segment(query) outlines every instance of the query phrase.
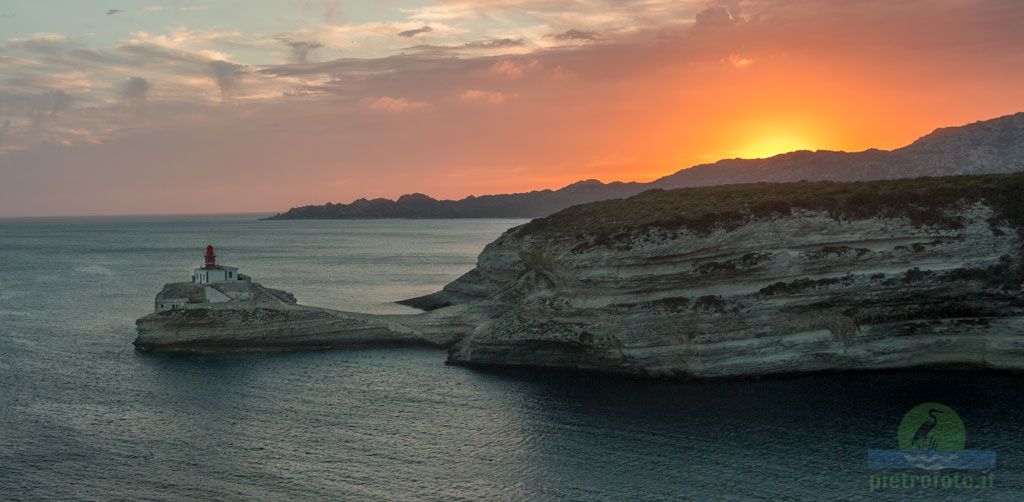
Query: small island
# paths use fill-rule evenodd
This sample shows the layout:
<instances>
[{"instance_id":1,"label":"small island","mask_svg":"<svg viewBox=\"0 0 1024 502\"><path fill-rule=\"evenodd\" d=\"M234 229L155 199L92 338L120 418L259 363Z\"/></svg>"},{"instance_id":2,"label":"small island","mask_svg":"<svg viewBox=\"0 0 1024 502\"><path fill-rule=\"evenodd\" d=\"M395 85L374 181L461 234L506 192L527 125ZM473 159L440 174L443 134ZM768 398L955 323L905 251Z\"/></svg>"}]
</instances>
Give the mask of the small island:
<instances>
[{"instance_id":1,"label":"small island","mask_svg":"<svg viewBox=\"0 0 1024 502\"><path fill-rule=\"evenodd\" d=\"M154 313L137 320L138 336L133 344L138 350L172 351L257 350L282 349L312 349L363 346L425 346L448 347L462 335L411 329L391 319L414 320L418 316L375 316L300 305L291 293L266 287L232 267L217 264L214 247L210 244L203 255L204 264L194 270L191 282L169 283L156 295Z\"/></svg>"}]
</instances>

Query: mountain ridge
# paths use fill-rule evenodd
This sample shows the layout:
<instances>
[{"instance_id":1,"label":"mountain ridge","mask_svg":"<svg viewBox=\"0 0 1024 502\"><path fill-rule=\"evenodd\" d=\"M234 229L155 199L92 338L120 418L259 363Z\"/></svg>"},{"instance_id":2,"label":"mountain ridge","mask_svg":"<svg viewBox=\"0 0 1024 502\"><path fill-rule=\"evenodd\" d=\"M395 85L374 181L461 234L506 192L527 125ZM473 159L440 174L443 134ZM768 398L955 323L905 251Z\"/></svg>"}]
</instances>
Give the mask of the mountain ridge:
<instances>
[{"instance_id":1,"label":"mountain ridge","mask_svg":"<svg viewBox=\"0 0 1024 502\"><path fill-rule=\"evenodd\" d=\"M518 193L471 196L456 200L440 200L421 193L406 194L394 200L384 198L358 199L348 204L331 203L296 207L266 219L442 218L532 218L545 216L574 205L610 199L629 197L650 189L667 189L758 182L815 181L821 180L850 181L936 176L1014 172L1024 170L1024 111L960 126L940 127L905 146L891 150L871 149L855 152L828 150L798 150L760 159L733 158L689 167L650 182L601 182L595 179L581 180L555 190L549 189Z\"/></svg>"}]
</instances>

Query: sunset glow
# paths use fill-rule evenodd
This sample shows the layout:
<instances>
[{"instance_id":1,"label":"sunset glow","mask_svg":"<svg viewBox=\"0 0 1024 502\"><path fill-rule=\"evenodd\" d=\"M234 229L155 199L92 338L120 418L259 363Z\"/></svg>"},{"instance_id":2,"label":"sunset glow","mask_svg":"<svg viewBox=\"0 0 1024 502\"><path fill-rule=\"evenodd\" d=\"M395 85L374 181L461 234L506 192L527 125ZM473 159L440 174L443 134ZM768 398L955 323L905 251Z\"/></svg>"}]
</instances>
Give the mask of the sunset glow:
<instances>
[{"instance_id":1,"label":"sunset glow","mask_svg":"<svg viewBox=\"0 0 1024 502\"><path fill-rule=\"evenodd\" d=\"M736 136L736 150L732 151L734 157L747 158L764 158L792 151L805 150L832 149L837 148L824 138L822 131L816 131L812 125L795 120L781 118L774 120L767 120L748 127L740 127Z\"/></svg>"},{"instance_id":2,"label":"sunset glow","mask_svg":"<svg viewBox=\"0 0 1024 502\"><path fill-rule=\"evenodd\" d=\"M744 158L766 158L782 153L800 150L816 150L815 146L804 140L793 136L787 136L781 135L772 137L758 138L748 146L743 147L739 150L735 152L737 157Z\"/></svg>"},{"instance_id":3,"label":"sunset glow","mask_svg":"<svg viewBox=\"0 0 1024 502\"><path fill-rule=\"evenodd\" d=\"M82 2L63 2L67 15L52 17L49 9L25 1L0 8L0 215L277 211L293 206L420 192L442 198L554 188L582 179L647 181L693 165L734 157L763 157L798 149L856 150L901 147L937 127L961 124L1023 110L1024 9L1014 2L949 0L900 2L784 2L749 0L731 2L609 1L555 2L534 0L407 2L253 2L243 9L230 2L183 1L163 6L127 0L112 14ZM215 188L192 183L209 177L228 181Z\"/></svg>"}]
</instances>

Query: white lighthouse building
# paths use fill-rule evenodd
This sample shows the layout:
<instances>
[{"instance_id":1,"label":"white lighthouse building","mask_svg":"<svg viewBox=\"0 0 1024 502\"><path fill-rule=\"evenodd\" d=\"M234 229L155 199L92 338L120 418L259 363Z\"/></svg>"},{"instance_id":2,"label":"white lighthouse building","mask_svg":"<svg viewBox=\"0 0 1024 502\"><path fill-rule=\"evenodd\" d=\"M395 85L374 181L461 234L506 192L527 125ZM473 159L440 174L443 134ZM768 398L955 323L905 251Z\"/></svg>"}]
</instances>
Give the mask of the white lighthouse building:
<instances>
[{"instance_id":1,"label":"white lighthouse building","mask_svg":"<svg viewBox=\"0 0 1024 502\"><path fill-rule=\"evenodd\" d=\"M194 270L193 282L200 284L204 284L234 281L239 280L238 268L220 265L216 265L216 254L212 245L207 245L205 257L205 265Z\"/></svg>"}]
</instances>

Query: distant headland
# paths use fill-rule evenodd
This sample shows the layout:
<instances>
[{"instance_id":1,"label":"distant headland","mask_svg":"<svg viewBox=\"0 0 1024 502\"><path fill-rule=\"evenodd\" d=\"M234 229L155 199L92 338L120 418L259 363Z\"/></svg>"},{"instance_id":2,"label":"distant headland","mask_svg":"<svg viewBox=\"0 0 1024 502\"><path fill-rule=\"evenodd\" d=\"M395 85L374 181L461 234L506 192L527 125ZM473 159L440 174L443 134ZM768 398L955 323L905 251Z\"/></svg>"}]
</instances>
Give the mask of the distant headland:
<instances>
[{"instance_id":1,"label":"distant headland","mask_svg":"<svg viewBox=\"0 0 1024 502\"><path fill-rule=\"evenodd\" d=\"M861 181L883 179L1014 172L1024 170L1024 112L961 126L938 129L906 146L893 150L868 150L860 152L822 151L798 151L761 159L730 159L692 167L648 183L628 182L603 183L596 180L581 181L556 190L541 190L524 193L472 196L459 200L438 200L423 194L408 194L396 199L360 199L347 204L313 205L293 208L265 219L456 218L532 218L546 216L571 206L603 200L628 197L652 189L669 189L743 183L829 180L836 181Z\"/></svg>"}]
</instances>

